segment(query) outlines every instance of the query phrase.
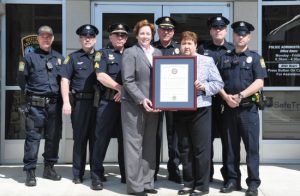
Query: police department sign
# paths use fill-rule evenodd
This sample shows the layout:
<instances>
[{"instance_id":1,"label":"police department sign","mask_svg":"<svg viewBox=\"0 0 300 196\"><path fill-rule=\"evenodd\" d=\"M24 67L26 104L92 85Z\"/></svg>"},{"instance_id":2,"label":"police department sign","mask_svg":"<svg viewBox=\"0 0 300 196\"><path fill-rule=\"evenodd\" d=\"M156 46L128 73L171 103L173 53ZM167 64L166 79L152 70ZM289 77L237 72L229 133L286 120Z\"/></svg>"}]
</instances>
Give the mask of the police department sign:
<instances>
[{"instance_id":1,"label":"police department sign","mask_svg":"<svg viewBox=\"0 0 300 196\"><path fill-rule=\"evenodd\" d=\"M33 51L35 49L39 47L39 45L37 39L37 35L30 35L26 36L21 39L22 55L24 56L29 53Z\"/></svg>"}]
</instances>

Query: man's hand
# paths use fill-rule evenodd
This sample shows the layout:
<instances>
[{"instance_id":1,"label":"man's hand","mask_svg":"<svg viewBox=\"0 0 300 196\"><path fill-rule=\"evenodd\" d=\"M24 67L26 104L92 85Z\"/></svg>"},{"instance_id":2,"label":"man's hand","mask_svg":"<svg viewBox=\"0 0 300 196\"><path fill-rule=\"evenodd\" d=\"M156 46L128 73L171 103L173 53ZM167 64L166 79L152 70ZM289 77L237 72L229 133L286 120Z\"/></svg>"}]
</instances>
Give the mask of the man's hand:
<instances>
[{"instance_id":1,"label":"man's hand","mask_svg":"<svg viewBox=\"0 0 300 196\"><path fill-rule=\"evenodd\" d=\"M72 108L70 104L71 103L64 103L63 106L62 111L63 109L63 114L68 115L70 115L72 110Z\"/></svg>"}]
</instances>

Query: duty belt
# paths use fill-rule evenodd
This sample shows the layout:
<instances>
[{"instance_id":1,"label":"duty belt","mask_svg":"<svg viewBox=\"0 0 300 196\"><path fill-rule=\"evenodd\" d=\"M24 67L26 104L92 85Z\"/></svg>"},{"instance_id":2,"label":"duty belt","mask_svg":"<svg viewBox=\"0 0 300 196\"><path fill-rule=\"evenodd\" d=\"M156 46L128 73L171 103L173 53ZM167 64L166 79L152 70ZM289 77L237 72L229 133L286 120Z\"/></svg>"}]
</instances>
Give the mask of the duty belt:
<instances>
[{"instance_id":1,"label":"duty belt","mask_svg":"<svg viewBox=\"0 0 300 196\"><path fill-rule=\"evenodd\" d=\"M250 97L244 98L241 100L240 105L242 107L246 107L253 106L255 104L252 99L251 96Z\"/></svg>"},{"instance_id":2,"label":"duty belt","mask_svg":"<svg viewBox=\"0 0 300 196\"><path fill-rule=\"evenodd\" d=\"M32 106L40 107L44 107L48 104L55 104L57 101L58 97L56 95L55 97L53 96L49 97L51 96L45 96L31 95L27 95L26 98L28 103Z\"/></svg>"},{"instance_id":3,"label":"duty belt","mask_svg":"<svg viewBox=\"0 0 300 196\"><path fill-rule=\"evenodd\" d=\"M76 99L93 99L94 97L94 93L90 93L80 92L76 92L78 93L74 93L75 100Z\"/></svg>"}]
</instances>

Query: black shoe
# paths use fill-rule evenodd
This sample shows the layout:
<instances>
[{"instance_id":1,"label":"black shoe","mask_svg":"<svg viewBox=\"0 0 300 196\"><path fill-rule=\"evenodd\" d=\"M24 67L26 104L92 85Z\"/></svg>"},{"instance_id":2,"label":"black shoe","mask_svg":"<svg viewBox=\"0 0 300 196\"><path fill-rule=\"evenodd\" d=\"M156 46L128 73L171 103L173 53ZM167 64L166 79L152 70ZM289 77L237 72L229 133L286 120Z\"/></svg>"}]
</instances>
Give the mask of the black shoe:
<instances>
[{"instance_id":1,"label":"black shoe","mask_svg":"<svg viewBox=\"0 0 300 196\"><path fill-rule=\"evenodd\" d=\"M52 180L57 181L61 180L61 176L57 174L54 168L55 167L51 165L47 165L44 167L43 178L44 178Z\"/></svg>"},{"instance_id":2,"label":"black shoe","mask_svg":"<svg viewBox=\"0 0 300 196\"><path fill-rule=\"evenodd\" d=\"M74 184L81 184L83 181L82 177L75 176L72 181Z\"/></svg>"},{"instance_id":3,"label":"black shoe","mask_svg":"<svg viewBox=\"0 0 300 196\"><path fill-rule=\"evenodd\" d=\"M103 185L101 181L102 180L92 180L91 189L94 190L102 190L103 189Z\"/></svg>"},{"instance_id":4,"label":"black shoe","mask_svg":"<svg viewBox=\"0 0 300 196\"><path fill-rule=\"evenodd\" d=\"M145 189L144 191L145 193L156 194L158 193L158 191L154 189Z\"/></svg>"},{"instance_id":5,"label":"black shoe","mask_svg":"<svg viewBox=\"0 0 300 196\"><path fill-rule=\"evenodd\" d=\"M141 192L130 193L130 195L143 196L147 196L147 193L143 191Z\"/></svg>"},{"instance_id":6,"label":"black shoe","mask_svg":"<svg viewBox=\"0 0 300 196\"><path fill-rule=\"evenodd\" d=\"M245 193L245 196L257 196L258 194L258 192L257 187L249 187Z\"/></svg>"},{"instance_id":7,"label":"black shoe","mask_svg":"<svg viewBox=\"0 0 300 196\"><path fill-rule=\"evenodd\" d=\"M180 195L185 195L193 192L193 189L189 188L191 189L184 188L180 190L179 190L177 194Z\"/></svg>"},{"instance_id":8,"label":"black shoe","mask_svg":"<svg viewBox=\"0 0 300 196\"><path fill-rule=\"evenodd\" d=\"M201 196L209 193L209 191L193 190L195 191L191 192L189 196Z\"/></svg>"},{"instance_id":9,"label":"black shoe","mask_svg":"<svg viewBox=\"0 0 300 196\"><path fill-rule=\"evenodd\" d=\"M176 183L181 184L182 183L182 179L180 175L178 174L174 175L169 175L168 178L169 181L172 181Z\"/></svg>"},{"instance_id":10,"label":"black shoe","mask_svg":"<svg viewBox=\"0 0 300 196\"><path fill-rule=\"evenodd\" d=\"M229 182L225 184L225 186L220 189L220 192L225 193L229 193L233 191L241 190L241 188L242 187L238 186L232 182Z\"/></svg>"},{"instance_id":11,"label":"black shoe","mask_svg":"<svg viewBox=\"0 0 300 196\"><path fill-rule=\"evenodd\" d=\"M35 170L33 169L26 171L26 178L25 185L28 186L36 186Z\"/></svg>"},{"instance_id":12,"label":"black shoe","mask_svg":"<svg viewBox=\"0 0 300 196\"><path fill-rule=\"evenodd\" d=\"M125 177L121 177L121 183L126 184L126 178Z\"/></svg>"}]
</instances>

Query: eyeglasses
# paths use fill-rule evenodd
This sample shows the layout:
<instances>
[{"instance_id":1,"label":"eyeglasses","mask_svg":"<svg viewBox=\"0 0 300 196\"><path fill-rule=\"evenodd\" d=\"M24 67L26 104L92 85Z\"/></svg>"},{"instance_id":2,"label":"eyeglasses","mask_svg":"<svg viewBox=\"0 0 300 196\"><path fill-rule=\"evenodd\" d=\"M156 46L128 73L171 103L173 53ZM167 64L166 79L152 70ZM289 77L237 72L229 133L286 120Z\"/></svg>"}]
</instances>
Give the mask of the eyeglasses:
<instances>
[{"instance_id":1,"label":"eyeglasses","mask_svg":"<svg viewBox=\"0 0 300 196\"><path fill-rule=\"evenodd\" d=\"M127 37L127 34L123 33L113 33L113 35L116 35L114 36L123 38Z\"/></svg>"},{"instance_id":2,"label":"eyeglasses","mask_svg":"<svg viewBox=\"0 0 300 196\"><path fill-rule=\"evenodd\" d=\"M158 28L161 29L163 31L168 32L169 33L174 31L174 29L172 28Z\"/></svg>"}]
</instances>

